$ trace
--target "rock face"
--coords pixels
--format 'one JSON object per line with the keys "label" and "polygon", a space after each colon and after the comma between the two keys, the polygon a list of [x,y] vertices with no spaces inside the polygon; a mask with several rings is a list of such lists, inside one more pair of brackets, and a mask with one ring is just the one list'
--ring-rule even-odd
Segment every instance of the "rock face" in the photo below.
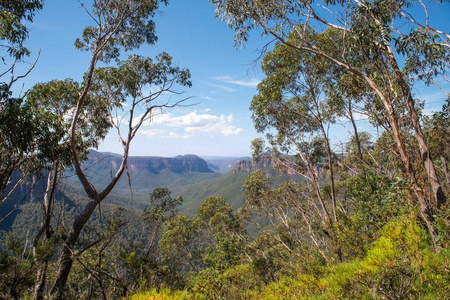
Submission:
{"label": "rock face", "polygon": [[[275,159],[270,156],[264,156],[257,161],[251,160],[242,160],[238,161],[233,169],[235,173],[240,171],[244,171],[249,173],[254,172],[260,169],[268,170],[270,168],[276,168],[277,163]],[[288,175],[296,175],[298,170],[299,166],[292,162],[288,160],[284,160],[282,164],[278,163],[277,170]]]}
{"label": "rock face", "polygon": [[[195,155],[185,155],[183,156],[178,156],[174,158],[142,156],[143,157],[129,157],[128,162],[128,169],[133,172],[145,170],[154,174],[158,174],[163,170],[168,170],[177,173],[190,173],[194,172],[207,173],[213,173],[213,171],[208,168],[207,162]],[[110,154],[100,153],[92,150],[89,156],[88,164],[91,164],[94,169],[109,169],[113,172],[119,168],[121,161],[121,156]]]}
{"label": "rock face", "polygon": [[181,167],[180,171],[183,172],[204,172],[208,173],[213,172],[212,170],[208,168],[207,162],[201,158],[195,155],[186,155],[182,156],[178,156],[174,158],[180,162],[182,167]]}
{"label": "rock face", "polygon": [[270,157],[264,157],[257,161],[251,160],[241,160],[237,162],[234,168],[234,172],[244,171],[248,172],[252,172],[256,171],[260,169],[266,168],[270,166],[272,166],[272,160],[274,160]]}

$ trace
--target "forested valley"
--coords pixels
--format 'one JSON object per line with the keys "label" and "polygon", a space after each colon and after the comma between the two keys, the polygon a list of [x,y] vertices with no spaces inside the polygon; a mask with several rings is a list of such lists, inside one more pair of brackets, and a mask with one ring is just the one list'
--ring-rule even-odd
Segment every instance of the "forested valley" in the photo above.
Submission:
{"label": "forested valley", "polygon": [[[0,280],[0,299],[450,299],[450,93],[450,34],[438,26],[432,11],[449,9],[448,1],[370,0],[273,0],[210,0],[218,20],[227,23],[238,47],[244,46],[252,35],[261,35],[268,42],[257,58],[265,77],[258,85],[250,107],[255,128],[262,136],[251,143],[253,161],[236,161],[221,174],[196,155],[172,158],[138,158],[129,156],[137,133],[155,114],[185,105],[188,100],[181,91],[192,86],[190,69],[178,67],[169,53],[164,52],[153,58],[132,54],[140,45],[157,43],[157,26],[153,18],[170,2],[165,0],[108,0],[78,1],[91,20],[74,46],[91,58],[81,83],[71,79],[42,82],[21,93],[15,92],[39,61],[25,45],[33,19],[45,6],[45,0],[1,0],[0,27],[1,46],[0,99],[0,229]],[[444,99],[433,113],[426,113],[427,101],[414,91],[420,84],[434,89]],[[103,154],[95,151],[111,130],[116,132],[123,150],[122,154]],[[348,132],[350,139],[337,142],[330,132],[337,129]],[[159,100],[162,95],[171,95],[170,101]],[[361,130],[361,119],[371,131]]]}

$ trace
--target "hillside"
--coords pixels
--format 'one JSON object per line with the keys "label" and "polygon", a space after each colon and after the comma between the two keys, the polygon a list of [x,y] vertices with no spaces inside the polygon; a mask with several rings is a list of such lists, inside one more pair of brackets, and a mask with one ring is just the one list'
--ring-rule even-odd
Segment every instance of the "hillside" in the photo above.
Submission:
{"label": "hillside", "polygon": [[[149,193],[156,188],[169,188],[171,189],[219,177],[221,174],[210,169],[206,161],[195,155],[185,155],[172,158],[147,156],[137,157],[129,157],[128,162],[128,173],[123,174],[107,201],[128,206],[141,207],[148,205]],[[114,154],[97,152],[91,150],[87,161],[83,164],[86,169],[86,174],[98,190],[104,187],[109,183],[111,177],[120,166],[121,156]],[[70,176],[67,181],[68,185],[74,188],[81,188],[76,176]]]}
{"label": "hillside", "polygon": [[[140,210],[149,205],[149,194],[156,188],[169,188],[176,195],[182,196],[184,201],[180,211],[189,215],[193,215],[202,201],[211,196],[223,196],[236,210],[245,203],[245,196],[242,189],[242,184],[245,178],[253,172],[262,168],[266,169],[266,174],[272,178],[275,184],[286,179],[296,179],[295,176],[283,175],[276,171],[270,158],[266,158],[260,162],[254,162],[247,158],[240,159],[233,157],[206,157],[207,161],[195,155],[185,155],[172,158],[158,157],[130,157],[128,163],[128,169],[131,186],[130,188],[127,174],[124,174],[110,195],[105,199],[105,203],[122,206],[128,208]],[[108,183],[112,173],[116,171],[121,161],[121,155],[91,151],[84,165],[87,174],[94,185],[100,189]],[[84,199],[84,192],[77,178],[72,171],[67,171],[65,180],[60,184],[57,198],[62,199],[69,209],[76,209],[76,203]],[[18,201],[24,204],[40,202],[45,189],[45,175],[35,182],[32,192],[28,191],[32,184],[31,182],[17,191],[12,200],[5,207],[4,212],[10,211]],[[4,221],[0,228],[7,230],[15,226],[16,219],[25,208],[29,209],[32,205],[21,208]],[[218,172],[212,171],[210,165],[221,171],[230,170],[222,175]]]}
{"label": "hillside", "polygon": [[239,161],[246,160],[251,160],[251,158],[249,157],[242,157],[238,158],[234,157],[209,156],[202,156],[201,158],[205,160],[207,163],[209,168],[222,174],[226,174],[228,171],[232,170]]}
{"label": "hillside", "polygon": [[[102,204],[102,209],[113,210],[115,206],[122,206],[128,211],[125,215],[134,216],[130,220],[141,215],[141,211],[150,204],[150,193],[156,188],[175,188],[219,177],[221,174],[210,169],[206,161],[195,155],[185,155],[172,158],[158,157],[129,157],[128,164],[129,182],[127,174],[123,174],[118,183]],[[41,177],[28,181],[14,193],[10,200],[3,206],[0,212],[0,220],[15,209],[16,205],[20,203],[17,209],[0,224],[0,240],[3,241],[5,232],[13,230],[17,237],[24,237],[28,234],[34,235],[37,225],[28,233],[24,224],[31,220],[32,224],[39,224],[42,213],[42,207],[41,203],[45,189],[47,175],[43,173]],[[117,170],[121,161],[121,156],[113,153],[103,153],[91,150],[87,160],[83,165],[86,170],[86,174],[95,186],[99,190],[108,184],[112,174]],[[56,198],[64,207],[65,215],[71,215],[80,208],[79,206],[85,199],[85,193],[73,171],[66,171],[66,178],[59,185]],[[20,174],[16,174],[12,180],[18,180]]]}
{"label": "hillside", "polygon": [[221,177],[185,186],[174,190],[176,194],[181,196],[184,201],[180,212],[190,215],[194,215],[199,205],[207,198],[213,196],[220,196],[225,197],[227,201],[235,210],[242,206],[245,202],[245,196],[242,187],[243,182],[246,177],[257,170],[264,169],[267,176],[271,178],[274,184],[276,185],[286,180],[293,180],[298,181],[302,179],[298,176],[291,174],[282,173],[276,170],[273,161],[269,156],[258,162],[247,159],[237,161],[233,168]]}

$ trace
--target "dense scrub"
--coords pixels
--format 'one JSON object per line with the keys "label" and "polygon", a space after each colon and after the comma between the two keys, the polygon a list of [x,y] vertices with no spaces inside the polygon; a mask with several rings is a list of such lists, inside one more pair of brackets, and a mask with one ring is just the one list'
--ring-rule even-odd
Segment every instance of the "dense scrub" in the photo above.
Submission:
{"label": "dense scrub", "polygon": [[386,223],[379,233],[379,237],[374,241],[366,245],[368,249],[366,255],[346,261],[310,267],[310,272],[302,272],[302,265],[316,262],[307,260],[294,262],[288,273],[273,281],[267,283],[255,267],[254,263],[241,264],[208,277],[200,275],[192,276],[189,289],[181,291],[155,290],[135,295],[130,299],[317,299],[446,299],[449,293],[450,273],[450,253],[448,245],[435,250],[429,240],[426,231],[417,222],[415,214],[405,214]]}

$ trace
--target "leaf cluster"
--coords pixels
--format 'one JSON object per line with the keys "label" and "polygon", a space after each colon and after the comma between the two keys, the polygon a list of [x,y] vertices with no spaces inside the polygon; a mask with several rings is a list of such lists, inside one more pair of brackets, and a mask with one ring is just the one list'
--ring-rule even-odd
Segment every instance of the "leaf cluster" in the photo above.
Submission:
{"label": "leaf cluster", "polygon": [[[2,45],[2,47],[6,47],[7,52],[9,56],[13,57],[17,60],[19,60],[25,56],[29,56],[30,52],[24,45],[24,41],[28,38],[28,30],[24,23],[24,21],[32,22],[35,13],[43,7],[42,0],[16,0],[12,1],[6,0],[0,0],[0,40],[7,42],[7,45]],[[5,59],[2,55],[3,62]]]}
{"label": "leaf cluster", "polygon": [[155,29],[155,24],[152,18],[155,14],[159,6],[160,2],[167,5],[167,0],[155,0],[147,1],[141,0],[137,1],[123,0],[116,0],[112,1],[94,1],[91,16],[96,25],[86,27],[81,38],[77,39],[75,43],[75,48],[85,51],[95,52],[101,50],[99,59],[107,63],[112,59],[117,60],[120,56],[122,50],[127,51],[138,48],[144,43],[153,44],[157,41]]}

